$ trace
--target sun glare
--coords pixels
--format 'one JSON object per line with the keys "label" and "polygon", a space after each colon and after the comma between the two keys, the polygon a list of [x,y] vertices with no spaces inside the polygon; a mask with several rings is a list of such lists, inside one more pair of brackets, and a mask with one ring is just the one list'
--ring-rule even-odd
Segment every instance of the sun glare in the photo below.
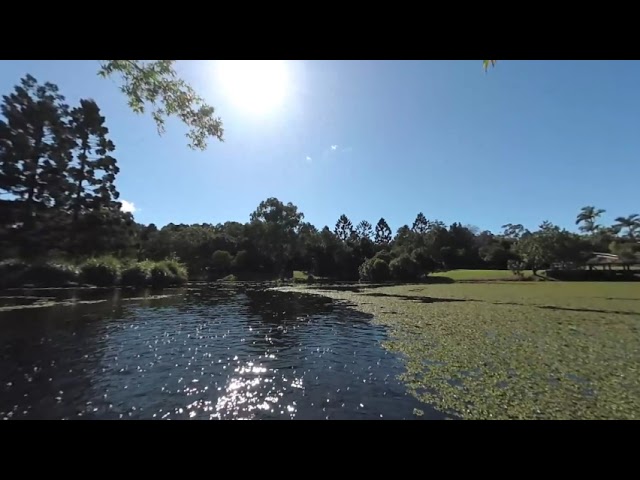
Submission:
{"label": "sun glare", "polygon": [[220,60],[216,66],[224,95],[237,107],[250,113],[261,115],[271,113],[283,105],[289,85],[288,70],[285,61],[277,60]]}

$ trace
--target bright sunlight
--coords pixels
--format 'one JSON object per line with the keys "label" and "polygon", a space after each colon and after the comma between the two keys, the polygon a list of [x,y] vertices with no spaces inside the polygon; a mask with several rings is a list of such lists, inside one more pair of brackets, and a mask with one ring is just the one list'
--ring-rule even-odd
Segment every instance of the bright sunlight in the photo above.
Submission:
{"label": "bright sunlight", "polygon": [[259,115],[268,114],[279,108],[283,104],[289,85],[288,70],[286,62],[281,60],[224,60],[218,61],[215,67],[223,89],[223,94],[228,97],[235,106],[249,113]]}

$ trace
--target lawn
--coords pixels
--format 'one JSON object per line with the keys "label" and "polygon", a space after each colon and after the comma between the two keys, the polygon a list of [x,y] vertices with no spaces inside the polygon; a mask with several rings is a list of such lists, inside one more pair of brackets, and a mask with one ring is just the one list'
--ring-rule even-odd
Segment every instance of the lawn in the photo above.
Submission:
{"label": "lawn", "polygon": [[[456,281],[472,281],[495,280],[508,280],[510,281],[519,279],[509,270],[469,270],[461,269],[459,270],[452,270],[444,272],[438,272],[429,275],[433,277],[446,277]],[[524,273],[524,277],[529,277],[533,274],[529,271]]]}
{"label": "lawn", "polygon": [[510,283],[467,283],[391,286],[362,289],[358,292],[327,290],[303,286],[289,288],[323,295],[351,303],[356,309],[373,314],[374,321],[386,325],[390,336],[384,347],[405,357],[407,370],[403,378],[414,396],[442,410],[469,419],[640,419],[640,289],[637,283],[514,282]]}

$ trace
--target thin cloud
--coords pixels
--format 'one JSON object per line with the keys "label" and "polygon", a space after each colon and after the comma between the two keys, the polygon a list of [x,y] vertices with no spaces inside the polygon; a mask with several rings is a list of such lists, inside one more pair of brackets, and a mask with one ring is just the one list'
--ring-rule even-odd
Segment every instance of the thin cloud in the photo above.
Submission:
{"label": "thin cloud", "polygon": [[133,213],[137,210],[134,204],[134,202],[130,202],[126,200],[122,200],[121,202],[122,206],[121,205],[121,210],[126,213]]}
{"label": "thin cloud", "polygon": [[339,145],[331,145],[331,147],[330,147],[332,151],[333,151],[337,150],[338,146]]}
{"label": "thin cloud", "polygon": [[306,160],[309,164],[310,163],[312,162],[312,158],[310,156],[306,156]]}

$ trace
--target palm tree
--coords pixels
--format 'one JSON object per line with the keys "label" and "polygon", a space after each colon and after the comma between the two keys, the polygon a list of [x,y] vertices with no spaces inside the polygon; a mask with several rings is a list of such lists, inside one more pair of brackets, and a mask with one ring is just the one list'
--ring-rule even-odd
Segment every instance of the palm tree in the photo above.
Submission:
{"label": "palm tree", "polygon": [[581,224],[579,230],[586,233],[592,233],[598,230],[600,226],[595,224],[595,220],[607,211],[603,209],[597,209],[593,206],[586,206],[581,208],[581,212],[577,216],[576,221],[576,225]]}
{"label": "palm tree", "polygon": [[635,235],[636,231],[640,229],[640,214],[632,214],[626,217],[617,217],[615,220],[617,223],[612,226],[621,230],[621,229],[626,228],[628,237],[635,240]]}

